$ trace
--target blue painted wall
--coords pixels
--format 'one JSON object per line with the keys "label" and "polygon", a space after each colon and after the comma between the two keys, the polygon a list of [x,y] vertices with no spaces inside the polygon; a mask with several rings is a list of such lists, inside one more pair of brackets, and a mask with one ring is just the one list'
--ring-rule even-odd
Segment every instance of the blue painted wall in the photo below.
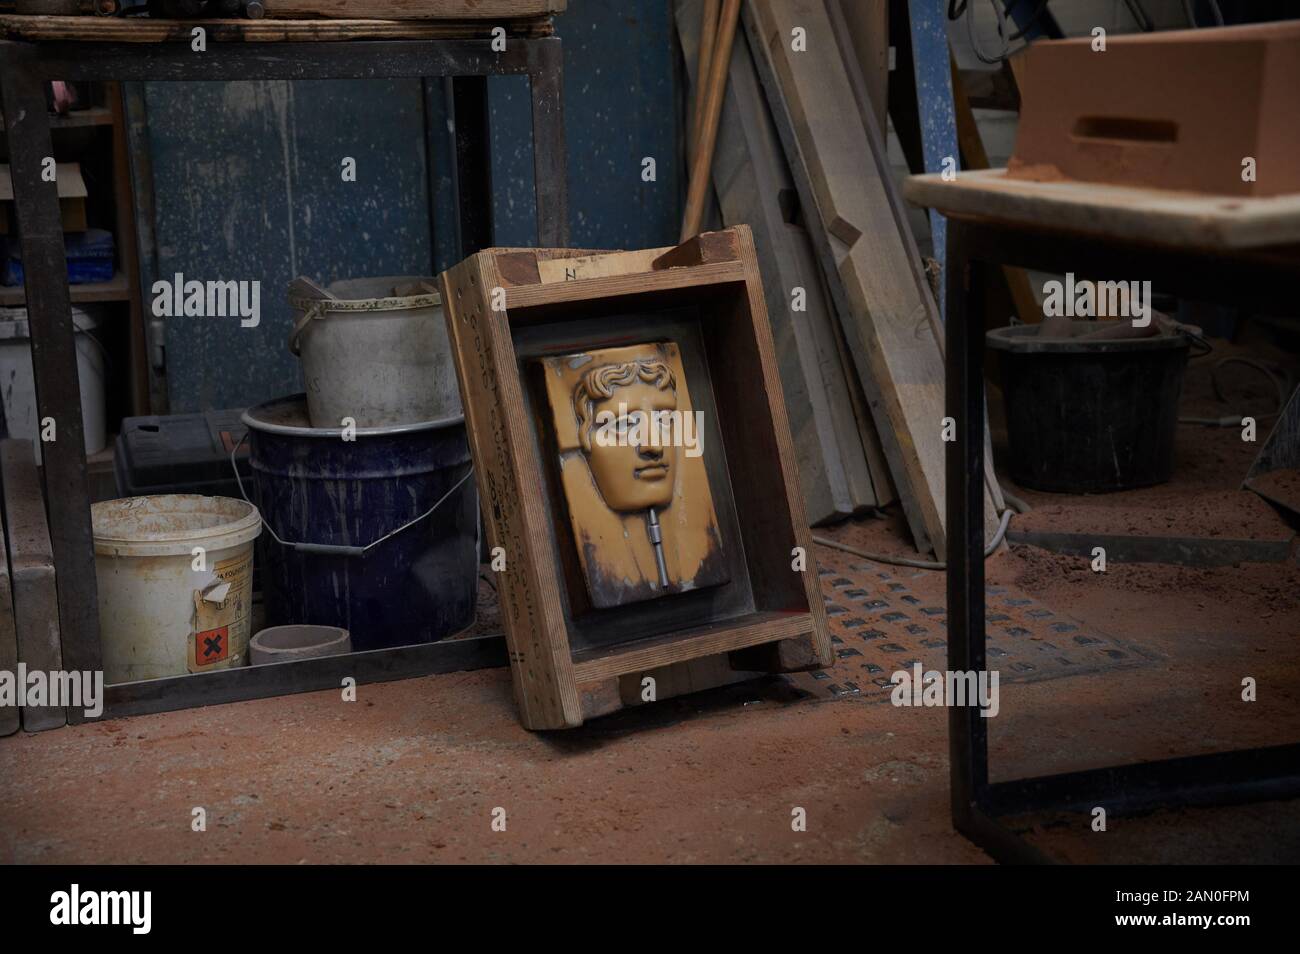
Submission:
{"label": "blue painted wall", "polygon": [[[188,279],[261,281],[261,318],[258,327],[242,328],[237,318],[166,318],[166,360],[172,412],[240,406],[301,390],[298,362],[285,347],[292,320],[285,298],[286,284],[299,273],[329,280],[373,274],[421,274],[429,268],[430,250],[422,100],[419,83],[374,81],[145,84],[145,95],[154,181],[156,278],[170,279],[178,271]],[[341,173],[344,156],[357,160],[357,181],[344,183]]]}
{"label": "blue painted wall", "polygon": [[[262,281],[261,325],[242,329],[236,319],[167,318],[168,391],[172,413],[256,403],[301,389],[299,370],[285,343],[292,323],[283,288],[298,273],[324,281],[368,275],[427,273],[454,263],[456,257],[442,83],[374,80],[143,85],[144,117],[131,116],[137,128],[146,128],[154,205],[139,208],[152,247],[144,250],[146,290],[157,277]],[[574,0],[555,24],[564,44],[571,245],[579,247],[630,248],[670,244],[676,239],[683,189],[678,140],[679,90],[668,1],[638,0],[617,4]],[[496,76],[490,80],[496,242],[503,245],[535,244],[529,103],[525,78]],[[344,155],[357,159],[357,182],[343,183],[339,166]],[[656,181],[642,181],[642,158],[656,159]]]}
{"label": "blue painted wall", "polygon": [[[565,123],[568,148],[570,241],[573,246],[591,248],[637,248],[675,243],[680,225],[682,177],[677,134],[679,89],[669,0],[605,3],[590,0],[570,0],[569,10],[555,21],[565,49]],[[516,131],[530,128],[527,81],[516,77],[495,77],[489,80],[493,128],[493,165],[499,245],[532,245],[537,240],[532,222],[531,138]],[[642,181],[642,159],[656,159],[656,182]]]}

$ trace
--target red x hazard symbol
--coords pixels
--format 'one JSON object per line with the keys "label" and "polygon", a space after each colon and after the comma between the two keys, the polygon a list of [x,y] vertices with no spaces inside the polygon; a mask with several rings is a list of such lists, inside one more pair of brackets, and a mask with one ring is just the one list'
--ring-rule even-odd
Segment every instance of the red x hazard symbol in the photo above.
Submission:
{"label": "red x hazard symbol", "polygon": [[203,666],[226,660],[228,656],[229,646],[228,625],[219,628],[202,632],[196,634],[195,657],[198,665]]}

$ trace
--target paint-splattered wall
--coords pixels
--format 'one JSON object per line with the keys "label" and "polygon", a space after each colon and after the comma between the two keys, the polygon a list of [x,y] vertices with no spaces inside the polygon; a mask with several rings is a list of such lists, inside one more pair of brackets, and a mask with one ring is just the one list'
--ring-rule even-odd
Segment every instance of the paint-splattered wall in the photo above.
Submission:
{"label": "paint-splattered wall", "polygon": [[[326,279],[358,277],[376,268],[381,275],[425,272],[430,261],[422,102],[419,83],[316,81],[183,84],[147,84],[144,91],[153,173],[155,276],[147,277],[146,292],[157,279],[261,281],[260,323],[244,328],[238,318],[170,317],[164,320],[168,390],[172,412],[240,406],[301,390],[297,361],[285,347],[292,319],[284,296],[287,283],[299,273]],[[340,167],[345,156],[357,160],[357,181],[343,182]]]}
{"label": "paint-splattered wall", "polygon": [[[569,10],[556,21],[565,51],[565,100],[570,200],[570,243],[579,248],[632,248],[671,244],[676,240],[681,218],[679,192],[684,192],[676,132],[679,91],[675,67],[670,2],[662,0],[610,3],[570,0]],[[532,214],[531,141],[514,131],[528,129],[527,81],[514,77],[493,77],[489,82],[493,124],[494,176],[500,244],[525,246],[535,242]],[[655,182],[642,180],[643,159],[655,159]]]}
{"label": "paint-splattered wall", "polygon": [[[292,320],[283,290],[290,278],[302,273],[321,281],[370,275],[430,273],[455,261],[453,214],[444,158],[448,155],[441,86],[438,81],[335,81],[141,84],[129,97],[134,144],[148,159],[134,163],[146,292],[158,278],[261,281],[261,324],[245,329],[233,318],[168,318],[163,321],[170,412],[250,405],[302,389],[297,363],[285,347]],[[618,4],[572,0],[556,23],[564,43],[571,244],[580,247],[628,248],[670,244],[676,237],[682,187],[677,131],[678,93],[669,5],[665,0],[636,0]],[[523,246],[535,242],[527,88],[523,78],[493,78],[490,82],[497,243]],[[356,182],[342,181],[343,158],[356,159]],[[646,157],[655,159],[655,180],[645,182],[642,173]]]}

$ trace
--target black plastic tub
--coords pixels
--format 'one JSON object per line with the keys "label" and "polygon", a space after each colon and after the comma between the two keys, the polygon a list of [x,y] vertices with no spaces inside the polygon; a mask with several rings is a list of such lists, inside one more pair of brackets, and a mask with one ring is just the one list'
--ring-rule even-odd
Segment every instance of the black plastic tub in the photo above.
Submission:
{"label": "black plastic tub", "polygon": [[[1021,325],[987,332],[987,347],[998,353],[1009,440],[1009,471],[1014,483],[1037,490],[1072,493],[1106,493],[1167,482],[1172,473],[1179,401],[1190,346],[1181,334],[1106,341],[1037,337],[1037,325]],[[1075,335],[1103,326],[1100,322],[1074,321]]]}

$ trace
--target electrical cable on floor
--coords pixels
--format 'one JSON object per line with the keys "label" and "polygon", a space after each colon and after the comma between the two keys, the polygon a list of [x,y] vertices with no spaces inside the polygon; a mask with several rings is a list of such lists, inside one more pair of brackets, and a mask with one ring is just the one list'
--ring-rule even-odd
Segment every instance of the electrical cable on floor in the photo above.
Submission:
{"label": "electrical cable on floor", "polygon": [[1018,514],[1026,513],[1032,509],[1030,505],[1021,498],[1009,492],[1003,487],[1001,491],[1003,499],[1009,506],[1013,510]]}
{"label": "electrical cable on floor", "polygon": [[1211,373],[1211,383],[1215,394],[1218,399],[1227,403],[1218,380],[1218,371],[1223,367],[1229,364],[1239,364],[1257,371],[1266,376],[1274,386],[1278,403],[1277,409],[1273,413],[1281,410],[1286,404],[1288,397],[1288,391],[1280,377],[1259,361],[1242,356],[1230,356],[1222,359],[1216,363]]}
{"label": "electrical cable on floor", "polygon": [[[816,543],[843,551],[873,562],[929,570],[947,570],[947,562],[931,561],[874,553],[856,548],[825,537],[814,535],[812,539]],[[984,552],[984,558],[989,557],[1001,544],[1014,511],[1008,508],[1002,513],[997,530]],[[1003,497],[1008,497],[1004,490]]]}
{"label": "electrical cable on floor", "polygon": [[[1288,399],[1286,387],[1282,380],[1263,364],[1250,358],[1238,356],[1229,356],[1217,361],[1211,372],[1211,383],[1216,397],[1223,403],[1228,403],[1218,382],[1218,371],[1224,366],[1230,364],[1240,364],[1258,371],[1268,378],[1275,388],[1277,395],[1277,407],[1272,411],[1256,415],[1256,417],[1271,417],[1280,413],[1285,406]],[[1214,427],[1237,427],[1242,426],[1244,415],[1238,413],[1217,418],[1193,417],[1178,417],[1179,423],[1192,424]]]}

